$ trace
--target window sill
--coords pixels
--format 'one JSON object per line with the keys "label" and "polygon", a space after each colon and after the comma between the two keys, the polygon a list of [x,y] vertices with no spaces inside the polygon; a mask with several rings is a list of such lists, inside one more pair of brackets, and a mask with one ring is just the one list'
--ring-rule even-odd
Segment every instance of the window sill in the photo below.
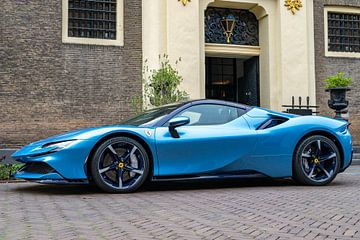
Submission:
{"label": "window sill", "polygon": [[101,39],[83,38],[70,37],[66,37],[62,39],[63,44],[64,43],[73,44],[94,45],[105,46],[124,46],[124,44],[122,41],[118,40],[111,40]]}
{"label": "window sill", "polygon": [[325,57],[329,57],[344,58],[360,58],[360,53],[350,52],[326,52],[325,55]]}

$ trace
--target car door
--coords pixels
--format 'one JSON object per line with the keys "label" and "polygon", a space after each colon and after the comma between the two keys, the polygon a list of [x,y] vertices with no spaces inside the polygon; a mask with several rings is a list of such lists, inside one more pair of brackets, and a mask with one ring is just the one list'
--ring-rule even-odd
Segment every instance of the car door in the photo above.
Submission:
{"label": "car door", "polygon": [[190,124],[176,128],[179,138],[174,138],[170,133],[167,124],[157,128],[155,133],[157,153],[159,168],[158,176],[182,175],[209,174],[235,172],[241,170],[241,162],[251,154],[254,145],[256,141],[256,132],[248,127],[246,120],[241,116],[245,110],[230,106],[215,104],[201,104],[188,107],[174,117],[184,116],[190,118]]}

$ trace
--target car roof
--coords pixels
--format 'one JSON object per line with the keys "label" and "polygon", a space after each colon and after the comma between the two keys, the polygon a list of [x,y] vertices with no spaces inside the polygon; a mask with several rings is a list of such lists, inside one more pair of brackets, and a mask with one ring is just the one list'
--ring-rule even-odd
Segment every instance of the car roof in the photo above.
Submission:
{"label": "car roof", "polygon": [[200,99],[196,100],[191,100],[186,103],[189,104],[193,105],[204,104],[216,104],[230,106],[237,107],[242,109],[247,110],[251,109],[252,107],[247,105],[234,102],[226,101],[222,100],[210,99]]}
{"label": "car roof", "polygon": [[178,105],[178,107],[167,116],[161,119],[153,125],[156,126],[161,126],[164,124],[175,115],[184,110],[192,106],[204,104],[212,104],[223,105],[227,106],[234,107],[245,110],[246,112],[252,109],[253,107],[238,103],[220,100],[210,99],[201,99],[197,100],[193,100],[177,103],[166,105],[167,106],[173,106]]}
{"label": "car roof", "polygon": [[250,106],[244,104],[233,102],[221,100],[213,99],[197,99],[195,100],[182,101],[163,105],[152,109],[157,109],[161,108],[174,106],[178,106],[178,108],[191,105],[210,104],[217,104],[222,105],[231,106],[239,108],[246,110],[249,110],[253,108],[254,107]]}

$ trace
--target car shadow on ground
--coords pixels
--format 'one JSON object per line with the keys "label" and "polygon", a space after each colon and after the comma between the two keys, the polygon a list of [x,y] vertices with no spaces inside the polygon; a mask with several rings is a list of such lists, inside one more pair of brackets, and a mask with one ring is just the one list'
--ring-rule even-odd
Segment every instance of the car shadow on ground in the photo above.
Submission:
{"label": "car shadow on ground", "polygon": [[297,185],[290,179],[278,179],[264,178],[244,179],[238,178],[240,179],[226,179],[196,180],[187,180],[173,181],[153,182],[146,185],[141,191],[160,191],[183,190],[199,190],[229,188],[259,187],[288,186],[292,186]]}
{"label": "car shadow on ground", "polygon": [[[237,179],[215,180],[201,180],[173,181],[155,182],[147,183],[145,186],[138,190],[138,192],[149,192],[154,193],[156,192],[196,190],[223,189],[227,189],[231,188],[238,189],[244,188],[271,187],[301,187],[290,179],[279,179],[261,178],[259,179]],[[10,191],[21,193],[27,193],[45,195],[79,195],[102,194],[104,193],[91,185],[53,185],[31,184],[20,184],[10,189]],[[332,185],[341,185],[341,182],[333,182]]]}

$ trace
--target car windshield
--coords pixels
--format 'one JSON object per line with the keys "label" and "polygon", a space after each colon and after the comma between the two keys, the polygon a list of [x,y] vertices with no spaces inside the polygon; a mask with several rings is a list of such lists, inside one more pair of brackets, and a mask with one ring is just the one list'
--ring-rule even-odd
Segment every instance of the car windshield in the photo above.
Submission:
{"label": "car windshield", "polygon": [[180,103],[182,104],[174,104],[148,110],[123,122],[121,124],[125,125],[140,126],[150,126],[154,124],[166,116],[179,107],[185,103]]}

